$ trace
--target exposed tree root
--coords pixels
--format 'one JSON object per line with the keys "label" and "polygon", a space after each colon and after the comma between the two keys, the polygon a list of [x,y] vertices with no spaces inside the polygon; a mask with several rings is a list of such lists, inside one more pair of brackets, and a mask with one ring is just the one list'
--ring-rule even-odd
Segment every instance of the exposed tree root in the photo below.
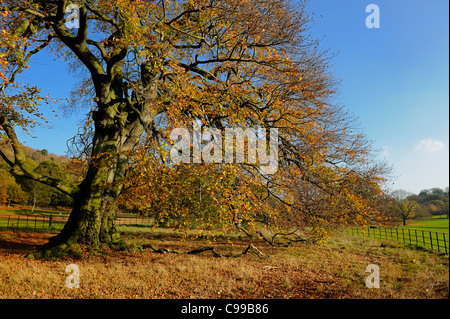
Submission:
{"label": "exposed tree root", "polygon": [[[265,242],[271,246],[288,247],[289,247],[294,243],[299,242],[303,242],[308,241],[296,233],[298,229],[297,229],[293,231],[288,233],[276,233],[269,237],[265,236],[262,231],[259,231],[258,233],[261,239]],[[281,237],[281,241],[277,243],[275,241],[277,237]]]}
{"label": "exposed tree root", "polygon": [[[71,242],[70,240],[61,242],[54,239],[51,242],[44,245],[37,251],[26,255],[23,257],[37,259],[41,258],[60,259],[64,257],[79,258],[83,256],[81,252],[85,250],[86,246],[81,244]],[[156,247],[150,244],[146,244],[140,247],[143,249],[150,249],[157,253],[187,254],[191,255],[198,254],[209,251],[217,258],[238,258],[247,254],[251,254],[260,258],[268,257],[252,244],[249,244],[242,253],[232,254],[234,253],[228,254],[218,252],[215,247],[209,246],[199,248],[188,251],[173,249]],[[133,249],[132,245],[122,240],[110,242],[109,246],[114,249],[129,251]],[[94,252],[102,249],[98,246],[94,248],[87,246],[89,252]]]}
{"label": "exposed tree root", "polygon": [[183,251],[171,249],[163,248],[158,248],[150,244],[146,244],[141,247],[145,249],[148,248],[152,249],[155,253],[163,253],[186,254],[197,254],[208,251],[211,251],[215,257],[222,258],[236,258],[241,257],[249,253],[261,258],[266,257],[263,253],[252,244],[249,244],[245,250],[241,253],[237,254],[223,254],[218,252],[215,248],[210,246],[192,250],[190,251]]}
{"label": "exposed tree root", "polygon": [[82,258],[82,254],[80,252],[81,246],[77,244],[72,244],[70,245],[65,243],[61,243],[50,247],[44,246],[39,250],[33,253],[25,255],[26,258],[36,258],[34,259],[44,258],[59,259],[63,257]]}
{"label": "exposed tree root", "polygon": [[63,238],[56,236],[49,238],[49,242],[40,247],[37,251],[28,254],[23,257],[29,258],[33,258],[37,259],[41,258],[60,259],[66,257],[79,259],[83,258],[82,252],[95,253],[102,252],[102,249],[107,246],[111,246],[114,244],[121,243],[121,241],[112,241],[108,243],[85,244],[84,242],[80,242],[75,239],[71,238]]}
{"label": "exposed tree root", "polygon": [[[253,234],[240,225],[235,223],[235,227],[239,230],[242,231],[245,235],[251,239],[255,239],[255,237],[259,237],[261,239],[266,243],[271,246],[289,247],[294,243],[308,241],[303,236],[298,234],[299,230],[300,232],[302,231],[298,227],[291,231],[286,233],[282,233],[280,232],[272,234],[268,233],[266,234],[261,230],[257,230],[255,234]],[[276,237],[281,239],[276,242]]]}

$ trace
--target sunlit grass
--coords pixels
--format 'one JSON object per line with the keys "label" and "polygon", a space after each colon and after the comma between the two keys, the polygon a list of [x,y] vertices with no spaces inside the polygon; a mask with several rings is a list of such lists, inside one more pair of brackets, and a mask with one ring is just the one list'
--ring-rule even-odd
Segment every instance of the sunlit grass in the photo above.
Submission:
{"label": "sunlit grass", "polygon": [[[52,234],[18,231],[0,231],[0,298],[448,298],[449,284],[448,257],[429,251],[412,249],[401,243],[369,238],[342,235],[334,236],[326,244],[298,243],[288,247],[271,247],[261,241],[254,244],[265,254],[263,258],[248,254],[240,258],[216,258],[209,251],[196,255],[174,254],[158,254],[149,249],[120,252],[108,249],[98,254],[85,254],[83,259],[66,258],[61,260],[29,259],[23,257],[26,253],[35,250],[37,245],[45,243]],[[157,234],[132,232],[123,233],[122,237],[131,244],[142,247],[146,244],[186,251],[210,244],[206,237],[195,240],[181,240],[162,231]],[[80,267],[80,289],[68,289],[65,285],[65,267],[73,262]],[[365,286],[366,268],[370,264],[376,264],[380,267],[381,289],[369,289]],[[221,252],[241,253],[246,246],[246,242],[236,242],[232,246],[224,240],[212,244]]]}
{"label": "sunlit grass", "polygon": [[405,226],[400,226],[403,228],[408,229],[412,229],[428,231],[440,232],[449,233],[449,219],[429,219],[425,220],[415,221],[411,221]]}

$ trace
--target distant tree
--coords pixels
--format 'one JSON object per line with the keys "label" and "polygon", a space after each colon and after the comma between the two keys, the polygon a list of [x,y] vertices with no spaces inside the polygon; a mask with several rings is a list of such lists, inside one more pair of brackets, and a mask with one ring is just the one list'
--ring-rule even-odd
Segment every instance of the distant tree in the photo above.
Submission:
{"label": "distant tree", "polygon": [[[431,216],[430,212],[427,208],[416,201],[415,211],[414,217],[418,219],[423,219],[430,218]],[[413,199],[412,201],[414,202]],[[409,200],[411,200],[410,198]]]}
{"label": "distant tree", "polygon": [[0,169],[0,205],[4,205],[7,204],[8,200],[8,196],[7,189],[10,183],[11,178],[12,178],[8,173],[8,172],[2,169]]}
{"label": "distant tree", "polygon": [[427,211],[428,215],[447,215],[448,218],[449,210],[449,197],[448,186],[444,191],[440,188],[435,188],[423,190],[417,195],[411,196],[407,198],[411,199],[416,200],[420,205],[423,209]]}
{"label": "distant tree", "polygon": [[[49,206],[66,206],[72,202],[69,196],[65,195],[56,189],[47,185],[44,185],[33,180],[21,178],[20,182],[29,195],[29,202],[32,206],[32,210],[33,212],[36,206],[44,207]],[[41,162],[34,170],[34,172],[48,176],[55,179],[64,180],[66,179],[65,174],[62,167],[50,159]]]}
{"label": "distant tree", "polygon": [[15,179],[9,172],[5,170],[0,168],[0,204],[9,206],[13,203],[22,204],[26,204],[28,197],[27,193],[22,189],[21,185],[17,183]]}
{"label": "distant tree", "polygon": [[390,194],[392,202],[392,209],[395,216],[401,219],[404,226],[407,220],[413,218],[415,212],[415,208],[418,203],[408,198],[411,194],[404,190],[396,190]]}
{"label": "distant tree", "polygon": [[424,198],[428,197],[427,196],[431,194],[431,190],[427,189],[423,190],[420,191],[418,196],[423,199]]}
{"label": "distant tree", "polygon": [[[11,185],[17,183],[26,195],[22,200],[26,200],[22,203],[32,205],[32,211],[35,206],[59,206],[68,207],[73,204],[72,198],[52,187],[18,176],[14,177],[11,173],[11,168],[4,159],[0,156],[0,205],[5,205],[9,202],[7,189]],[[49,154],[47,150],[37,150],[26,146],[22,146],[25,154],[25,165],[31,170],[37,173],[44,174],[53,178],[67,180],[67,182],[76,183],[80,181],[85,173],[83,170],[84,164],[70,159],[66,156],[59,156],[55,154]],[[13,154],[11,146],[0,137],[0,149],[7,158]],[[16,192],[11,189],[10,194],[14,195]],[[17,186],[11,186],[14,190]]]}
{"label": "distant tree", "polygon": [[444,204],[445,202],[444,212],[447,216],[448,219],[449,217],[449,208],[450,204],[449,197],[449,187],[446,187],[445,191],[444,189]]}
{"label": "distant tree", "polygon": [[14,182],[9,185],[8,186],[6,190],[8,198],[8,206],[9,206],[13,203],[21,204],[25,204],[27,200],[27,195],[22,189],[20,185],[15,182]]}

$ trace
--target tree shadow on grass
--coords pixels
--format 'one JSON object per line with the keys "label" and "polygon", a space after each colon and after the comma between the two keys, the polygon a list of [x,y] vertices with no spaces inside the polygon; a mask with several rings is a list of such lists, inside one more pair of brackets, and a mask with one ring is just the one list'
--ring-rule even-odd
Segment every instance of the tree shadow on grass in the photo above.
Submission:
{"label": "tree shadow on grass", "polygon": [[6,239],[0,239],[0,251],[7,252],[12,254],[16,254],[18,253],[22,254],[26,252],[34,251],[40,247],[41,245],[38,244],[21,242],[5,240]]}

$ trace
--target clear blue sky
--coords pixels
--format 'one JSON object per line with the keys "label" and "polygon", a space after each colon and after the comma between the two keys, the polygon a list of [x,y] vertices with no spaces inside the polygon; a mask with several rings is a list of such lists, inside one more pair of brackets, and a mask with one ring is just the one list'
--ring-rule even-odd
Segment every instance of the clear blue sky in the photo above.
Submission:
{"label": "clear blue sky", "polygon": [[[318,15],[313,34],[319,36],[325,36],[322,45],[340,53],[334,60],[335,74],[343,80],[339,100],[354,114],[358,116],[369,138],[373,139],[375,147],[382,151],[380,156],[392,164],[397,178],[390,188],[395,189],[404,189],[416,193],[425,188],[438,187],[443,188],[449,186],[449,2],[445,0],[338,0],[311,1],[310,9]],[[370,14],[365,12],[368,4],[377,4],[380,9],[380,29],[368,29],[365,24],[366,17]]]}
{"label": "clear blue sky", "polygon": [[[416,193],[423,189],[434,187],[447,187],[449,183],[449,0],[311,0],[308,9],[316,14],[316,22],[311,31],[314,37],[324,38],[321,46],[339,54],[333,61],[334,74],[343,81],[336,102],[346,105],[349,111],[358,117],[368,137],[374,141],[374,147],[380,150],[379,156],[386,159],[393,167],[396,178],[390,189],[403,189]],[[21,79],[37,83],[45,92],[64,99],[77,81],[68,73],[66,66],[42,55],[34,58],[32,68],[21,75]],[[35,133],[36,139],[21,135],[22,140],[29,146],[41,149],[45,148],[58,155],[66,153],[66,141],[74,135],[82,113],[75,113],[68,117],[53,119],[53,129],[38,128]],[[380,29],[370,29],[366,28],[366,6],[373,3],[380,7]]]}

